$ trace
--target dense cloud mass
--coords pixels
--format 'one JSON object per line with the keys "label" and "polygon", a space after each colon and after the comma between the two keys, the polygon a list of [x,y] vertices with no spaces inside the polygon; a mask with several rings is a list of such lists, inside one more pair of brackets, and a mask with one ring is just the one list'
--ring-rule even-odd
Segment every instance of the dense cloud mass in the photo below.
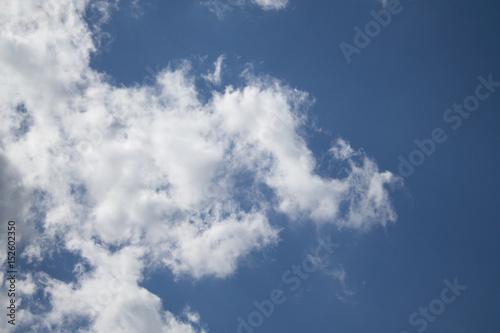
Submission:
{"label": "dense cloud mass", "polygon": [[[347,175],[340,179],[322,177],[315,173],[316,161],[300,131],[306,120],[305,110],[312,104],[307,93],[292,88],[274,78],[246,73],[242,87],[227,86],[202,103],[189,61],[166,68],[158,74],[154,85],[114,86],[105,76],[89,67],[90,54],[96,51],[95,40],[83,17],[87,1],[26,1],[0,2],[0,74],[2,81],[0,112],[1,219],[12,219],[43,231],[36,236],[28,230],[21,229],[20,239],[25,241],[25,259],[40,263],[58,244],[78,256],[82,261],[73,268],[78,279],[65,283],[43,272],[26,273],[22,299],[28,305],[19,317],[21,327],[32,327],[35,332],[68,330],[83,322],[90,332],[203,332],[204,327],[198,315],[190,310],[178,317],[163,309],[160,298],[139,286],[146,265],[163,266],[177,277],[227,277],[237,269],[239,259],[278,243],[280,229],[268,219],[270,211],[283,213],[294,223],[335,224],[342,228],[365,229],[396,220],[385,186],[396,180],[390,172],[379,172],[375,162],[340,139],[331,146],[331,159],[347,165]],[[41,290],[50,301],[50,308],[35,310],[34,295]],[[215,84],[221,84],[222,56],[215,64],[215,72],[204,77]],[[288,1],[256,1],[263,8],[283,8]],[[1,236],[0,255],[5,259],[5,238]]]}

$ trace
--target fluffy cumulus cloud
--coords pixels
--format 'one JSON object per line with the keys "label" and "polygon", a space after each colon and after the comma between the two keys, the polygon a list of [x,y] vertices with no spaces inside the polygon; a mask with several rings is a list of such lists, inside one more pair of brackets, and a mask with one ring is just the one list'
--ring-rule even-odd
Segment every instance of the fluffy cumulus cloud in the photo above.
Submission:
{"label": "fluffy cumulus cloud", "polygon": [[[225,277],[235,272],[241,258],[279,243],[279,230],[268,218],[270,211],[282,212],[295,222],[331,223],[343,228],[363,229],[396,220],[385,186],[395,180],[391,173],[378,171],[376,164],[363,153],[355,151],[341,139],[332,144],[331,159],[346,166],[346,175],[339,179],[321,177],[315,173],[316,161],[301,134],[310,102],[307,94],[292,88],[275,79],[246,72],[241,87],[227,86],[206,101],[201,101],[189,61],[166,68],[157,75],[155,84],[118,87],[111,84],[107,78],[89,67],[89,57],[96,49],[96,40],[83,18],[88,1],[0,1],[0,75],[3,79],[0,95],[0,146],[1,220],[15,219],[20,227],[19,236],[24,245],[23,255],[29,261],[40,262],[58,246],[80,258],[74,269],[75,280],[65,281],[36,270],[24,277],[26,287],[20,292],[26,304],[19,316],[19,327],[31,327],[34,332],[75,330],[79,327],[92,332],[203,332],[203,319],[191,310],[175,315],[164,309],[158,297],[140,286],[145,268],[151,266],[170,269],[177,278]],[[222,56],[215,64],[215,71],[205,77],[215,84],[221,84]],[[287,1],[254,1],[266,9],[285,7]],[[37,306],[37,296],[46,298],[49,306]],[[0,238],[0,255],[5,259],[4,246],[5,237]]]}

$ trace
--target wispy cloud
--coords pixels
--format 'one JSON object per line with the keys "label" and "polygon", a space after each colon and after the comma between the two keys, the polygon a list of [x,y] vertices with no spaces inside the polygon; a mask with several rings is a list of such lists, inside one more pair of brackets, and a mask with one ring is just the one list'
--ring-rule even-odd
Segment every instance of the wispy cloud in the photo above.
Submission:
{"label": "wispy cloud", "polygon": [[223,2],[219,0],[209,0],[211,1],[207,1],[201,2],[201,5],[206,6],[209,10],[211,12],[215,14],[218,20],[222,21],[225,17],[225,13],[228,12],[232,11],[234,8],[228,4]]}
{"label": "wispy cloud", "polygon": [[211,12],[215,13],[218,19],[223,20],[227,12],[231,12],[236,8],[243,8],[248,5],[255,5],[266,11],[273,10],[281,10],[286,8],[289,2],[288,0],[223,0],[210,0],[208,1],[201,2],[201,5],[206,6]]}
{"label": "wispy cloud", "polygon": [[214,70],[212,73],[208,73],[202,76],[204,79],[216,85],[220,85],[222,78],[222,71],[223,67],[224,55],[220,55],[222,56],[219,56],[214,64]]}
{"label": "wispy cloud", "polygon": [[343,266],[344,265],[339,265],[338,267],[333,270],[329,271],[326,271],[326,274],[337,280],[340,286],[340,287],[336,292],[337,299],[344,301],[349,297],[353,295],[354,295],[354,291],[350,288],[347,282],[348,275],[347,274]]}
{"label": "wispy cloud", "polygon": [[287,0],[251,0],[252,2],[253,3],[259,6],[264,10],[279,10],[283,9],[288,5],[289,1]]}

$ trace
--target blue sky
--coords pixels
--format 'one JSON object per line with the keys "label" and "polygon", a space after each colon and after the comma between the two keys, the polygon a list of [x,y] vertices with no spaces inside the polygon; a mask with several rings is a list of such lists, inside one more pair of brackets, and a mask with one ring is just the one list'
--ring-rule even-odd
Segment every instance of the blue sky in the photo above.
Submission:
{"label": "blue sky", "polygon": [[[279,0],[51,1],[7,1],[0,3],[0,120],[0,214],[1,280],[7,281],[7,221],[16,220],[17,252],[16,326],[3,319],[0,326],[5,332],[242,332],[400,332],[498,332],[499,282],[498,165],[500,86],[499,5],[495,2],[404,0],[399,1],[357,0],[321,1]],[[9,283],[0,285],[0,302],[7,306]],[[358,51],[346,55],[345,44]]]}

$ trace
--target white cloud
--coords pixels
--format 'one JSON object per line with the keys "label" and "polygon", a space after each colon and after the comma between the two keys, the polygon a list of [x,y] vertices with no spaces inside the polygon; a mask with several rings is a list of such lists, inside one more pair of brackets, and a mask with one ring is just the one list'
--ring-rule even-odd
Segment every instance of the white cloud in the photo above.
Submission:
{"label": "white cloud", "polygon": [[[39,222],[44,231],[27,249],[26,256],[36,261],[52,251],[57,239],[62,239],[62,245],[93,268],[86,271],[83,264],[75,268],[76,281],[64,282],[39,273],[36,278],[51,304],[40,316],[27,309],[22,317],[26,326],[64,330],[86,315],[91,319],[89,331],[98,332],[193,332],[202,331],[201,319],[193,312],[185,322],[162,308],[161,299],[139,286],[146,265],[164,265],[178,277],[187,275],[199,278],[206,276],[226,277],[236,270],[240,260],[251,253],[277,244],[280,230],[267,219],[269,210],[281,211],[295,221],[310,220],[318,224],[330,223],[343,227],[362,229],[396,219],[384,185],[395,181],[392,174],[378,171],[376,164],[361,152],[356,152],[342,139],[333,145],[332,156],[339,163],[348,163],[347,175],[343,178],[322,178],[315,173],[315,159],[299,132],[306,119],[304,111],[311,104],[308,95],[271,78],[246,72],[242,88],[227,87],[205,103],[200,101],[189,61],[159,72],[155,86],[115,87],[106,78],[89,67],[90,54],[96,50],[91,33],[82,18],[88,2],[51,1],[42,3],[28,1],[0,3],[0,75],[9,81],[0,91],[0,162],[17,173],[2,168],[1,180],[3,189],[2,214],[10,214],[20,225]],[[211,79],[219,83],[223,58],[219,57]],[[287,2],[258,1],[259,5],[280,8]],[[270,199],[258,190],[262,184],[272,191]],[[13,174],[20,182],[8,181]],[[111,252],[110,245],[120,250]]]}
{"label": "white cloud", "polygon": [[287,7],[289,0],[251,0],[247,1],[243,0],[210,0],[208,1],[201,2],[201,5],[206,6],[210,12],[215,13],[218,19],[222,21],[224,18],[226,13],[232,11],[236,8],[242,8],[248,4],[252,4],[257,6],[266,11],[273,10],[281,10]]}
{"label": "white cloud", "polygon": [[259,6],[264,10],[280,10],[285,8],[288,4],[288,0],[251,0],[252,2],[253,3]]}
{"label": "white cloud", "polygon": [[212,73],[207,73],[206,75],[202,75],[203,78],[208,81],[216,85],[220,85],[221,84],[222,76],[222,72],[224,57],[224,55],[220,55],[222,56],[219,56],[214,64],[214,72]]}
{"label": "white cloud", "polygon": [[[0,219],[2,221],[2,228],[0,228],[0,257],[1,258],[0,265],[7,256],[7,222],[11,220],[16,221],[16,217],[27,215],[29,207],[28,202],[32,199],[29,193],[22,185],[22,181],[19,174],[15,172],[15,168],[4,155],[0,152]],[[29,230],[23,225],[18,223],[14,227],[18,238],[24,239],[29,237]]]}
{"label": "white cloud", "polygon": [[[167,236],[170,241],[165,245],[160,245],[160,251],[171,254],[163,259],[166,265],[171,267],[175,275],[189,274],[197,278],[207,275],[214,275],[218,277],[224,277],[235,271],[239,257],[248,253],[252,250],[261,249],[270,244],[276,243],[278,238],[278,232],[269,225],[266,218],[262,213],[252,212],[247,214],[242,212],[234,212],[234,208],[216,207],[218,211],[215,216],[207,214],[203,217],[201,216],[193,217],[189,224],[182,224],[177,227],[170,229]],[[218,215],[230,214],[227,220]]]}
{"label": "white cloud", "polygon": [[348,276],[343,266],[344,265],[339,265],[338,267],[331,271],[325,270],[325,273],[333,278],[338,281],[340,289],[336,290],[336,295],[338,299],[342,301],[346,301],[350,296],[354,295],[355,292],[349,287],[346,280],[347,280]]}
{"label": "white cloud", "polygon": [[330,151],[337,160],[339,160],[343,161],[352,157],[357,154],[354,151],[346,141],[340,138],[335,142],[335,143],[330,149]]}
{"label": "white cloud", "polygon": [[201,5],[206,6],[209,10],[211,12],[216,14],[218,20],[222,21],[224,18],[225,13],[228,12],[232,11],[234,8],[230,5],[223,2],[219,0],[209,0],[211,1],[206,1],[201,3]]}

